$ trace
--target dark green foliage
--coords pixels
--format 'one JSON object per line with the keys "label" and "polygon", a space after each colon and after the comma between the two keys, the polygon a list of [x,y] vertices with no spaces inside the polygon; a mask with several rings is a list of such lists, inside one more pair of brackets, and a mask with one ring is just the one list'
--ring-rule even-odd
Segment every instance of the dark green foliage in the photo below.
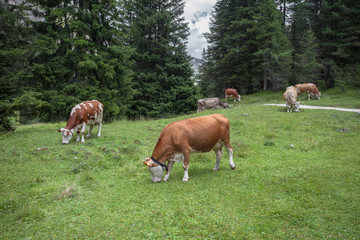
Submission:
{"label": "dark green foliage", "polygon": [[1,4],[2,10],[1,33],[1,77],[0,82],[1,86],[0,101],[6,100],[10,103],[1,105],[18,111],[20,115],[20,123],[26,123],[37,121],[66,120],[71,109],[75,104],[86,100],[97,99],[103,103],[106,109],[104,117],[108,121],[115,118],[123,117],[133,93],[131,82],[132,73],[130,69],[132,63],[129,59],[132,51],[124,42],[125,37],[121,30],[121,7],[117,1],[77,1],[73,2],[65,1],[40,1],[34,0],[26,5],[28,9],[26,13],[30,13],[30,20],[24,17],[25,10],[24,6]]}
{"label": "dark green foliage", "polygon": [[129,14],[128,18],[130,37],[130,43],[136,50],[133,56],[134,64],[134,75],[133,79],[136,92],[127,115],[132,118],[137,118],[141,116],[148,116],[152,117],[169,116],[186,113],[195,110],[196,104],[196,94],[193,82],[191,78],[192,72],[189,61],[189,57],[186,52],[186,39],[188,35],[188,28],[182,16],[184,5],[184,1],[155,1],[142,0],[138,1],[126,1],[126,8]]}
{"label": "dark green foliage", "polygon": [[[360,22],[359,13],[360,15],[360,2],[355,0],[329,0],[319,1],[309,0],[311,8],[310,9],[312,25],[316,37],[319,44],[319,53],[323,69],[321,77],[325,80],[325,86],[328,88],[336,85],[336,78],[345,77],[339,73],[339,69],[355,69],[352,71],[356,71],[356,63],[360,63],[360,58],[359,54],[360,50],[359,30]],[[357,80],[358,84],[359,85],[360,80]]]}
{"label": "dark green foliage", "polygon": [[209,34],[206,34],[209,46],[203,56],[205,61],[200,76],[201,80],[200,84],[202,92],[205,96],[217,96],[222,97],[224,89],[230,87],[236,88],[243,93],[249,93],[263,89],[270,89],[274,90],[283,89],[289,85],[305,82],[315,82],[322,88],[328,88],[336,85],[343,86],[350,85],[357,88],[360,84],[358,73],[360,45],[359,41],[360,11],[360,2],[351,0],[329,0],[323,1],[309,0],[305,1],[297,0],[234,1],[218,1],[215,5]]}
{"label": "dark green foliage", "polygon": [[284,86],[287,82],[290,63],[290,53],[291,49],[289,43],[281,25],[281,15],[277,12],[275,3],[271,0],[265,0],[261,1],[217,1],[212,19],[211,32],[206,36],[210,45],[204,56],[206,63],[203,67],[200,86],[203,86],[204,94],[210,94],[222,97],[225,88],[234,88],[243,93],[249,93],[264,89],[271,88],[276,90]]}
{"label": "dark green foliage", "polygon": [[0,2],[0,7],[0,131],[11,131],[15,129],[9,118],[14,115],[11,103],[11,99],[16,95],[23,76],[27,74],[24,70],[28,65],[27,57],[29,52],[29,42],[31,38],[31,30],[29,27],[29,23],[25,17],[24,11],[26,10],[25,6],[21,5],[14,6],[7,3]]}

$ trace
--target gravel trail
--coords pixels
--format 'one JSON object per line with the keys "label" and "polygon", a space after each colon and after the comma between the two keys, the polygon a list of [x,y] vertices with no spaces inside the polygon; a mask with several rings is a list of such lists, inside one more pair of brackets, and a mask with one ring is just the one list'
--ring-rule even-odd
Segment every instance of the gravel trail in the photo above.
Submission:
{"label": "gravel trail", "polygon": [[[352,112],[356,112],[360,114],[360,109],[353,109],[343,108],[329,107],[313,106],[304,105],[300,105],[299,109],[317,109],[334,110],[343,111]],[[263,105],[273,106],[277,106],[286,107],[286,105],[284,104],[265,104]]]}

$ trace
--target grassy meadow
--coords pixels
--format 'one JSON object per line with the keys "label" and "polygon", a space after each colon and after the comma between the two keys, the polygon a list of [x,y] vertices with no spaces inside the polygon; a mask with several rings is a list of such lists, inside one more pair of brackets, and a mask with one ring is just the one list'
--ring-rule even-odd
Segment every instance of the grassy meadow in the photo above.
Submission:
{"label": "grassy meadow", "polygon": [[[205,112],[169,119],[131,121],[121,120],[103,125],[101,138],[96,137],[98,128],[94,127],[92,137],[84,143],[77,143],[73,138],[68,145],[61,144],[61,136],[57,129],[64,127],[66,123],[39,124],[19,126],[14,133],[0,135],[0,239],[360,239],[360,114],[330,110],[302,110],[298,113],[287,113],[285,107],[264,106],[263,103],[282,103],[282,93],[261,92],[253,95],[243,95],[241,103],[231,104],[231,108]],[[228,163],[228,156],[224,148],[219,171],[214,172],[215,156],[213,152],[191,155],[188,182],[182,182],[183,172],[182,163],[175,163],[168,182],[152,183],[150,174],[142,162],[152,151],[163,127],[176,120],[215,113],[223,113],[230,120],[231,128],[230,136],[234,151],[235,170],[231,170]],[[305,95],[301,96],[302,104],[310,105],[360,108],[360,91],[351,90],[344,93],[337,89],[322,93],[322,99],[307,101]]]}

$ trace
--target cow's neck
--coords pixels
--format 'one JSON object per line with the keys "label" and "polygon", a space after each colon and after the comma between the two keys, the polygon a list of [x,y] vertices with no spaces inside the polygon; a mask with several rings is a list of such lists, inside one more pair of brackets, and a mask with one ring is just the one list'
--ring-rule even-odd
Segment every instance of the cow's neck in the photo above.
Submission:
{"label": "cow's neck", "polygon": [[171,154],[172,153],[168,150],[170,149],[161,149],[160,147],[156,146],[152,154],[152,157],[156,159],[158,161],[163,164],[166,164],[167,159],[168,159]]}
{"label": "cow's neck", "polygon": [[70,130],[75,128],[77,124],[76,122],[76,118],[75,116],[71,116],[68,121],[66,127],[66,128]]}

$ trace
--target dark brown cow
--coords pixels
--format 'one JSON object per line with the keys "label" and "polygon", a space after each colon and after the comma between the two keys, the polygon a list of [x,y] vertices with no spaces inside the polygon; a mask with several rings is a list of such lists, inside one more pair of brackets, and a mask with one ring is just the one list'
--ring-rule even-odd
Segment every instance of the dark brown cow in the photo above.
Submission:
{"label": "dark brown cow", "polygon": [[[216,153],[216,163],[213,170],[218,170],[222,154],[222,147],[225,147],[229,156],[229,163],[231,168],[235,170],[235,165],[233,161],[233,148],[230,143],[229,128],[229,121],[223,114],[213,114],[211,115],[177,121],[169,124],[162,131],[151,157],[148,157],[143,163],[148,167],[153,182],[161,182],[163,174],[163,168],[165,168],[167,172],[163,179],[165,181],[167,181],[169,177],[171,169],[174,163],[183,161],[184,176],[182,181],[189,181],[188,171],[191,152],[208,152],[212,150]],[[167,161],[169,165],[165,165]]]}
{"label": "dark brown cow", "polygon": [[225,102],[228,97],[233,97],[234,102],[236,102],[236,100],[241,101],[241,98],[236,89],[231,88],[227,88],[226,90],[225,88]]}
{"label": "dark brown cow", "polygon": [[310,100],[310,96],[313,95],[318,99],[320,99],[321,94],[318,90],[315,84],[311,83],[305,83],[303,84],[299,84],[295,85],[295,87],[297,90],[297,92],[299,95],[303,93],[307,93],[308,95],[308,100]]}
{"label": "dark brown cow", "polygon": [[101,135],[101,130],[103,114],[103,104],[95,99],[91,101],[86,101],[79,104],[72,108],[66,127],[58,130],[62,134],[63,142],[64,144],[68,144],[73,135],[73,132],[76,131],[77,133],[77,140],[75,141],[80,141],[80,129],[82,134],[81,138],[81,142],[85,142],[84,134],[87,124],[89,124],[90,128],[86,138],[90,137],[90,135],[94,125],[99,125],[98,137],[102,136]]}
{"label": "dark brown cow", "polygon": [[225,108],[229,108],[229,104],[221,101],[219,98],[208,98],[206,99],[201,99],[197,100],[198,106],[197,112],[200,112],[206,109],[210,109]]}

